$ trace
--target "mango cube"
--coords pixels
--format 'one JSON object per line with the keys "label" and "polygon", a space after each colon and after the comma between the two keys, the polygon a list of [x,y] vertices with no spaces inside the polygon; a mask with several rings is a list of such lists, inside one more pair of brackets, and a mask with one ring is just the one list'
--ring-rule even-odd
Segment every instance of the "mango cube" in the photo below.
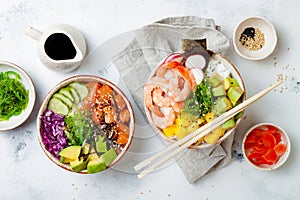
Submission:
{"label": "mango cube", "polygon": [[205,121],[208,123],[214,119],[215,117],[216,119],[216,116],[214,112],[209,112],[211,113],[207,113],[205,116]]}
{"label": "mango cube", "polygon": [[178,124],[173,124],[173,125],[163,129],[163,133],[168,137],[170,137],[174,135],[178,132],[180,126],[176,125]]}

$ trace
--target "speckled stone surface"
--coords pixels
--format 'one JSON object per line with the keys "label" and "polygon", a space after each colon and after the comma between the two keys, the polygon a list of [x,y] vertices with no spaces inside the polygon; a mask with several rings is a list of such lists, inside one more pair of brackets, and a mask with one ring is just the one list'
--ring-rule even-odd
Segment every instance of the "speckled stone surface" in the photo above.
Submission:
{"label": "speckled stone surface", "polygon": [[[270,199],[275,200],[290,199],[295,200],[300,198],[299,141],[300,82],[299,61],[300,50],[298,46],[300,42],[299,35],[300,27],[297,22],[300,3],[293,0],[282,1],[276,0],[261,1],[255,0],[250,2],[230,0],[226,1],[168,0],[155,0],[151,1],[137,0],[119,1],[115,0],[105,1],[53,0],[49,1],[27,0],[0,0],[0,60],[10,61],[24,68],[30,75],[35,85],[37,96],[36,105],[29,119],[21,126],[13,130],[0,133],[0,199],[132,199],[246,199]],[[194,184],[189,184],[179,168],[174,162],[144,178],[139,180],[131,167],[142,156],[135,152],[143,152],[156,151],[162,147],[156,136],[152,135],[144,142],[148,136],[143,135],[143,129],[150,129],[146,122],[138,122],[136,133],[138,137],[132,145],[131,155],[115,168],[102,173],[91,175],[81,175],[65,171],[52,163],[45,155],[39,145],[37,137],[36,120],[38,110],[43,98],[51,88],[64,79],[77,74],[93,73],[118,81],[114,73],[105,73],[106,69],[100,68],[106,63],[103,49],[108,49],[113,42],[112,37],[169,16],[191,15],[207,18],[213,18],[217,24],[222,26],[222,30],[227,37],[232,39],[232,34],[237,23],[248,16],[262,16],[270,20],[276,28],[279,40],[275,52],[265,60],[259,61],[249,61],[239,57],[233,49],[232,44],[226,55],[238,69],[244,79],[248,97],[267,87],[277,80],[278,75],[282,75],[285,80],[284,84],[247,109],[244,119],[237,131],[234,144],[234,158],[231,164],[220,170],[204,177]],[[66,23],[77,27],[85,36],[88,48],[88,59],[80,69],[67,74],[60,74],[50,71],[42,65],[37,56],[36,42],[24,34],[25,26],[30,25],[42,30],[55,23]],[[283,128],[289,135],[292,142],[292,150],[287,163],[277,170],[268,172],[259,171],[250,166],[242,157],[240,148],[243,135],[250,126],[263,122],[272,122]],[[86,66],[94,66],[91,73]],[[94,60],[96,54],[100,57]]]}

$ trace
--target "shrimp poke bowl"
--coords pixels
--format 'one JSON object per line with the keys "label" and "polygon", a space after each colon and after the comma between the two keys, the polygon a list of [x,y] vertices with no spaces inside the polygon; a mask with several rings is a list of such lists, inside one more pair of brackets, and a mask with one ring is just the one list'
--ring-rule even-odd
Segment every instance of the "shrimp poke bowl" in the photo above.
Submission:
{"label": "shrimp poke bowl", "polygon": [[100,172],[113,166],[125,154],[131,143],[134,132],[134,115],[132,107],[129,101],[121,90],[117,86],[105,79],[94,76],[81,75],[69,78],[63,81],[53,88],[46,96],[39,110],[37,120],[38,137],[40,145],[47,156],[57,165],[69,171],[84,174],[90,174]]}
{"label": "shrimp poke bowl", "polygon": [[[173,53],[167,56],[153,71],[144,87],[144,102],[146,115],[150,123],[156,132],[164,139],[170,142],[174,142],[179,140],[203,126],[245,100],[245,88],[244,83],[238,71],[225,57],[220,54],[212,52],[206,49],[206,41],[201,40],[197,41],[193,40],[183,40],[182,51]],[[224,141],[228,136],[234,132],[241,120],[242,112],[241,112],[205,136],[200,139],[189,148],[206,148]]]}

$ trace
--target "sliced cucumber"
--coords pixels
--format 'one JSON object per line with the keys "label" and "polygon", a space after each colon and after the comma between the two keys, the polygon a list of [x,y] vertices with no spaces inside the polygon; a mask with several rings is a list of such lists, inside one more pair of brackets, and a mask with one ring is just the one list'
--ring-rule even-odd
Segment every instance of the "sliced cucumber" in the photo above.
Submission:
{"label": "sliced cucumber", "polygon": [[88,90],[87,86],[83,84],[76,82],[72,83],[68,86],[70,86],[74,87],[74,88],[78,93],[80,97],[80,101],[83,101],[86,96],[87,96],[89,91]]}
{"label": "sliced cucumber", "polygon": [[68,88],[69,87],[64,87],[66,88],[62,88],[59,90],[59,94],[60,93],[64,95],[69,98],[72,102],[74,102],[74,98],[72,94]]}
{"label": "sliced cucumber", "polygon": [[68,86],[68,88],[74,98],[74,101],[77,105],[80,101],[80,97],[77,91],[74,87],[70,86]]}
{"label": "sliced cucumber", "polygon": [[51,110],[55,113],[63,115],[67,115],[69,112],[69,107],[63,102],[61,100],[54,97],[55,98],[51,98],[48,104],[48,109]]}
{"label": "sliced cucumber", "polygon": [[60,93],[56,93],[52,96],[55,98],[59,99],[60,100],[70,108],[72,107],[73,103],[71,100],[72,99],[70,99],[66,96]]}

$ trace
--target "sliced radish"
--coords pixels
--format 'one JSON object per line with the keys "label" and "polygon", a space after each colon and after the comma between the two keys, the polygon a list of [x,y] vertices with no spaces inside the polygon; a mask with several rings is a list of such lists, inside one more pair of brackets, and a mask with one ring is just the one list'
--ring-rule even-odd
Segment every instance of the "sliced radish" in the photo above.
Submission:
{"label": "sliced radish", "polygon": [[206,65],[206,58],[205,60],[204,56],[200,55],[196,54],[198,55],[192,55],[188,57],[185,63],[185,66],[190,69],[194,68],[198,68],[203,69]]}
{"label": "sliced radish", "polygon": [[174,54],[170,54],[165,60],[164,63],[168,63],[174,61],[176,61],[182,64],[183,60],[184,60],[183,56],[179,53],[172,53]]}
{"label": "sliced radish", "polygon": [[203,81],[204,75],[203,71],[201,69],[197,68],[192,68],[190,71],[193,75],[195,79],[197,85],[201,83]]}

